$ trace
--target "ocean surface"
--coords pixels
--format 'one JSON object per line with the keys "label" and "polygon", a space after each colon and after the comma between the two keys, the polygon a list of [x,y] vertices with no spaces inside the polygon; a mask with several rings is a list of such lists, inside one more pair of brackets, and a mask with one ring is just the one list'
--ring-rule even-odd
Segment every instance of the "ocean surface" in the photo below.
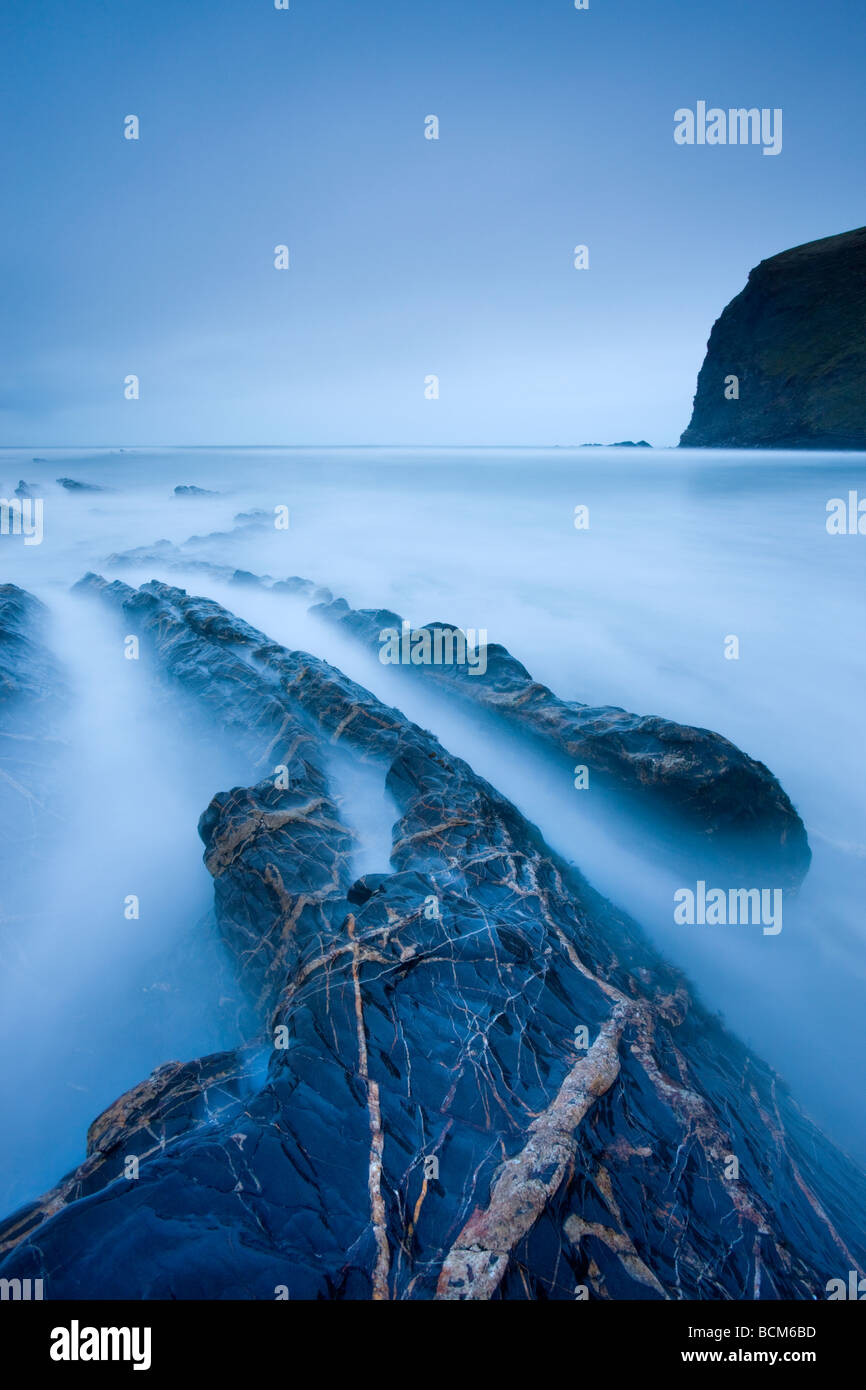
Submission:
{"label": "ocean surface", "polygon": [[[41,598],[53,612],[54,643],[72,689],[57,769],[58,817],[46,823],[41,872],[30,878],[6,858],[0,920],[0,1107],[4,1116],[0,1177],[0,1210],[6,1212],[45,1189],[83,1157],[87,1126],[106,1106],[160,1064],[230,1046],[235,1041],[231,975],[210,919],[212,890],[195,824],[215,792],[254,780],[241,753],[196,729],[140,662],[126,662],[111,613],[68,592],[88,569],[136,583],[157,577],[215,598],[280,642],[324,657],[426,727],[512,799],[592,884],[637,918],[663,955],[686,970],[709,1007],[782,1074],[806,1112],[842,1147],[866,1162],[866,1120],[861,1081],[866,1040],[866,737],[866,536],[827,534],[827,503],[866,490],[866,455],[615,449],[138,449],[0,451],[0,495],[9,498],[20,479],[42,485],[44,534],[40,545],[0,534],[0,582],[16,582]],[[563,698],[656,714],[719,731],[774,771],[805,821],[814,858],[800,894],[785,896],[783,931],[767,937],[756,927],[688,927],[673,922],[673,893],[693,883],[655,853],[652,832],[626,835],[613,812],[508,731],[387,668],[306,612],[307,603],[161,567],[109,570],[107,556],[164,539],[180,544],[195,536],[189,555],[280,579],[296,575],[324,584],[355,607],[392,607],[416,625],[437,620],[485,630]],[[378,772],[357,774],[335,760],[334,775],[359,832],[358,872],[387,869],[392,813]],[[288,507],[288,529],[233,530],[238,513]],[[64,475],[107,490],[73,493],[55,484]],[[216,496],[176,497],[176,485],[206,487]],[[140,897],[139,919],[123,916],[129,894]],[[574,527],[577,507],[588,507],[588,528]]]}

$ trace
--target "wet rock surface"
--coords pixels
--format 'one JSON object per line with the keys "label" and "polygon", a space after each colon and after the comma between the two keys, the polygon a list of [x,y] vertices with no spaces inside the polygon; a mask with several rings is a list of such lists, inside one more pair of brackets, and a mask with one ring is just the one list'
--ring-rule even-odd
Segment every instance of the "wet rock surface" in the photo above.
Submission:
{"label": "wet rock surface", "polygon": [[[632,800],[637,811],[650,806],[659,818],[658,829],[681,857],[684,847],[699,856],[702,842],[711,844],[728,871],[744,878],[759,870],[787,888],[797,888],[807,873],[812,857],[805,828],[791,800],[770,770],[718,733],[653,715],[640,715],[612,706],[597,707],[562,699],[541,683],[501,644],[486,643],[484,673],[453,661],[400,664],[400,669],[498,717],[560,758],[569,777],[580,765],[616,794]],[[241,583],[312,600],[311,612],[341,629],[375,655],[381,655],[384,631],[401,632],[402,616],[388,609],[356,609],[308,579],[296,576],[279,581],[200,559],[187,558],[184,548],[165,541],[108,558],[112,569],[154,563],[171,572],[199,572],[232,584]],[[416,632],[436,632],[462,637],[460,629],[449,623],[430,623]]]}
{"label": "wet rock surface", "polygon": [[[434,622],[416,630],[418,634],[446,634],[440,648],[445,661],[412,664],[412,642],[402,644],[408,661],[399,668],[501,717],[561,755],[568,773],[582,765],[609,786],[677,818],[683,824],[713,840],[722,854],[737,868],[742,860],[777,873],[786,884],[798,884],[806,874],[811,858],[805,828],[788,796],[767,767],[712,730],[685,726],[659,716],[642,716],[614,707],[595,707],[561,699],[534,678],[501,644],[486,643],[484,668],[455,660],[462,632],[452,624]],[[317,604],[311,611],[351,634],[376,656],[382,652],[385,632],[401,632],[402,618],[389,610],[354,610],[341,598],[330,604]]]}
{"label": "wet rock surface", "polygon": [[[865,1263],[864,1239],[852,1215],[863,1203],[865,1177],[802,1116],[779,1079],[706,1012],[679,973],[662,963],[635,923],[598,895],[500,794],[430,735],[316,657],[285,650],[214,603],[157,582],[135,589],[89,575],[79,588],[119,610],[125,630],[139,632],[144,657],[199,703],[260,767],[258,783],[216,795],[199,824],[221,929],[256,1002],[268,1051],[265,1075],[239,1053],[166,1068],[120,1099],[91,1129],[89,1158],[57,1191],[4,1223],[0,1238],[9,1247],[0,1276],[44,1278],[47,1297],[459,1299],[636,1298],[821,1298],[827,1281]],[[329,790],[326,762],[332,745],[380,768],[399,809],[389,871],[351,881],[351,818]],[[140,1161],[137,1179],[117,1175],[132,1149]]]}
{"label": "wet rock surface", "polygon": [[0,586],[0,841],[4,858],[25,854],[30,859],[38,853],[39,835],[44,834],[57,806],[56,761],[61,745],[56,735],[66,685],[60,667],[49,649],[47,635],[48,611],[37,598],[12,583]]}
{"label": "wet rock surface", "polygon": [[138,1164],[162,1153],[169,1142],[200,1125],[228,1119],[243,1112],[242,1095],[246,1091],[245,1072],[251,1061],[250,1050],[216,1054],[185,1064],[176,1061],[164,1064],[143,1082],[126,1093],[93,1122],[87,1134],[87,1156],[84,1162],[42,1197],[18,1210],[11,1220],[5,1222],[0,1233],[0,1256],[26,1239],[31,1233],[63,1208],[101,1190],[114,1180],[132,1181]]}

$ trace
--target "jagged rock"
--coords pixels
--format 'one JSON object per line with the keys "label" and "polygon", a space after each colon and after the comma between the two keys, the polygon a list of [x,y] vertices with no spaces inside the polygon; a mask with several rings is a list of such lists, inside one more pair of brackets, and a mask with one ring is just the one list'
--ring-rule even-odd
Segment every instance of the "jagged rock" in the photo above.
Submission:
{"label": "jagged rock", "polygon": [[250,512],[237,514],[234,518],[232,530],[227,532],[214,532],[203,536],[197,535],[191,536],[184,543],[184,547],[208,545],[216,541],[221,542],[238,538],[273,526],[274,515],[264,510],[258,509]]}
{"label": "jagged rock", "polygon": [[[614,706],[595,707],[561,699],[533,677],[502,645],[487,644],[487,672],[483,675],[455,665],[408,665],[400,668],[431,681],[498,716],[505,717],[524,734],[555,750],[571,773],[577,765],[586,765],[601,783],[632,799],[636,808],[648,802],[671,820],[668,838],[680,859],[691,835],[711,840],[723,863],[734,873],[747,873],[758,867],[778,876],[783,885],[796,888],[807,872],[812,858],[805,829],[788,796],[768,768],[713,731],[679,724],[656,715],[637,715]],[[352,610],[344,598],[334,599],[331,591],[297,576],[267,585],[271,591],[312,597],[311,612],[342,627],[377,655],[383,628],[401,628],[401,616],[388,610]],[[266,585],[269,579],[208,562],[185,560],[183,549],[162,541],[150,551],[155,561],[171,555],[170,569],[197,569],[228,582]],[[111,564],[145,563],[147,547],[109,558]],[[459,633],[452,624],[427,624],[427,628]],[[661,839],[666,831],[660,819],[657,827]],[[691,847],[699,853],[699,840]]]}
{"label": "jagged rock", "polygon": [[[507,720],[560,754],[570,776],[576,765],[586,766],[594,776],[632,798],[656,805],[682,825],[710,837],[730,865],[759,865],[781,875],[786,884],[797,885],[807,873],[811,857],[805,828],[782,787],[765,765],[751,758],[718,733],[677,723],[658,716],[640,716],[615,707],[594,707],[560,699],[550,689],[534,680],[524,666],[498,643],[486,644],[486,671],[455,663],[402,665],[398,668],[433,683]],[[312,606],[310,611],[350,633],[375,655],[381,653],[384,630],[401,632],[402,618],[389,610],[352,610],[344,599]],[[433,623],[419,630],[463,636],[453,624]]]}
{"label": "jagged rock", "polygon": [[168,1143],[202,1124],[219,1120],[227,1122],[243,1114],[244,1077],[254,1045],[236,1052],[215,1054],[186,1064],[174,1061],[161,1066],[146,1080],[122,1096],[91,1124],[87,1137],[87,1159],[38,1200],[19,1209],[0,1231],[0,1255],[15,1247],[65,1206],[80,1201],[116,1181],[133,1182],[135,1169],[126,1162],[132,1157],[139,1164],[162,1153]]}
{"label": "jagged rock", "polygon": [[[866,449],[866,227],[854,231],[814,241],[764,260],[750,272],[745,289],[729,304],[713,327],[699,376],[691,421],[680,440],[681,447],[729,447]],[[726,398],[727,393],[738,390],[738,398]]]}
{"label": "jagged rock", "polygon": [[[46,643],[47,610],[38,599],[13,584],[1,584],[0,589],[0,785],[0,841],[4,855],[37,854],[40,834],[47,833],[47,824],[56,810],[56,759],[61,746],[55,732],[66,688],[59,666]],[[9,892],[12,869],[3,872],[3,901]]]}
{"label": "jagged rock", "polygon": [[295,576],[290,578],[276,582],[271,586],[274,592],[282,592],[294,594],[311,595],[315,592],[316,586],[309,580]]}
{"label": "jagged rock", "polygon": [[[200,573],[227,583],[250,587],[283,587],[270,584],[270,575],[261,576],[229,566],[187,557],[182,547],[166,540],[162,540],[152,544],[109,555],[105,562],[107,568],[116,569],[139,568],[151,565],[171,572]],[[314,586],[306,581],[298,581],[308,584],[308,590],[312,595]]]}
{"label": "jagged rock", "polygon": [[[862,1206],[865,1178],[804,1119],[777,1078],[693,999],[683,978],[661,962],[638,928],[557,857],[513,806],[430,736],[322,661],[278,646],[216,604],[154,582],[137,591],[90,575],[79,588],[116,606],[162,673],[192,695],[270,771],[257,786],[217,796],[200,822],[207,863],[216,876],[219,923],[269,1017],[271,1048],[266,1079],[249,1079],[241,1110],[232,1108],[239,1085],[230,1060],[227,1111],[202,1118],[192,1103],[207,1081],[187,1071],[179,1134],[156,1133],[135,1181],[118,1178],[78,1199],[71,1174],[63,1205],[42,1222],[38,1202],[0,1228],[0,1240],[19,1240],[0,1265],[0,1277],[43,1277],[47,1297],[246,1298],[572,1299],[578,1284],[593,1298],[821,1298],[828,1280],[865,1264],[864,1237],[853,1214]],[[347,828],[330,795],[325,767],[331,742],[382,767],[398,809],[390,872],[348,883]],[[160,1075],[121,1100],[97,1127],[99,1148],[120,1154],[143,1133],[166,1091]],[[275,763],[289,771],[285,790],[270,774]]]}
{"label": "jagged rock", "polygon": [[[339,812],[320,767],[298,755],[304,743],[299,736],[293,743],[291,764],[286,764],[290,787],[278,790],[272,779],[252,789],[237,788],[216,796],[200,820],[199,832],[206,845],[205,862],[214,879],[217,920],[237,962],[240,979],[265,1013],[273,1008],[286,983],[297,971],[299,943],[333,933],[345,915],[345,903],[352,879],[350,868],[354,837],[340,821]],[[303,867],[303,889],[296,869],[288,886],[282,879],[278,865],[284,860]]]}
{"label": "jagged rock", "polygon": [[180,555],[179,548],[172,542],[164,538],[147,545],[133,548],[123,552],[110,554],[105,563],[111,567],[134,566],[155,563],[162,563],[164,559],[173,559]]}
{"label": "jagged rock", "polygon": [[28,483],[22,479],[19,482],[15,490],[15,495],[22,499],[27,498],[32,498],[37,495],[40,485],[37,483]]}
{"label": "jagged rock", "polygon": [[[668,840],[681,860],[690,835],[699,837],[691,847],[699,853],[700,837],[711,840],[723,863],[734,873],[747,873],[759,867],[776,876],[785,887],[797,887],[812,861],[806,831],[790,799],[769,769],[711,730],[682,725],[661,716],[633,714],[618,707],[595,707],[561,699],[539,682],[502,645],[487,644],[487,672],[483,675],[455,665],[410,665],[402,667],[501,717],[557,753],[571,774],[576,765],[584,765],[605,785],[633,800],[636,809],[648,802],[670,819]],[[401,616],[389,610],[352,610],[346,600],[298,576],[276,582],[225,566],[185,559],[183,549],[162,541],[150,549],[150,558],[173,570],[197,569],[228,582],[267,586],[271,591],[312,597],[311,612],[341,626],[378,656],[382,629],[401,627]],[[112,565],[147,562],[148,547],[109,558]],[[427,628],[460,633],[452,624],[432,623]],[[665,825],[658,820],[659,838],[665,836]]]}
{"label": "jagged rock", "polygon": [[27,701],[31,707],[56,698],[57,666],[44,641],[48,612],[44,605],[32,595],[15,584],[0,584],[0,703],[6,712],[10,703]]}
{"label": "jagged rock", "polygon": [[63,477],[56,480],[58,484],[69,491],[78,492],[104,492],[110,490],[101,486],[83,482],[69,478]]}

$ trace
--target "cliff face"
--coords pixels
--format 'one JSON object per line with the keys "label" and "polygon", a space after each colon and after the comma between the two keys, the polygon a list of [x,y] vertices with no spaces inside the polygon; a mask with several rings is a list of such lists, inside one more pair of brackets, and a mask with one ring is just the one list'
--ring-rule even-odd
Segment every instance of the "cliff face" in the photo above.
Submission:
{"label": "cliff face", "polygon": [[[680,440],[680,447],[849,448],[866,450],[866,227],[809,243],[765,260],[750,272],[746,287],[726,308],[711,331],[706,357],[699,375],[691,422]],[[739,397],[734,396],[730,378],[737,377]]]}

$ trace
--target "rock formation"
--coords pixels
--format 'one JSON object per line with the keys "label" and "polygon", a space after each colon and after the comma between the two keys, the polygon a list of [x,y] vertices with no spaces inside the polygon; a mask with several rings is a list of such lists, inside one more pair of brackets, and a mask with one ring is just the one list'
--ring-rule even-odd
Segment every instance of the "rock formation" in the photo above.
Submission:
{"label": "rock formation", "polygon": [[[797,885],[806,874],[811,859],[805,828],[782,787],[765,765],[747,756],[730,741],[709,730],[681,725],[660,716],[640,716],[615,707],[593,707],[562,699],[533,679],[525,667],[498,643],[486,644],[486,670],[475,670],[454,660],[456,640],[442,654],[453,653],[450,662],[401,665],[398,669],[439,686],[501,717],[561,755],[569,776],[576,765],[586,766],[602,783],[675,818],[679,835],[695,830],[709,838],[731,864],[760,862],[766,870],[777,873],[786,884]],[[311,611],[349,632],[374,654],[381,652],[383,631],[401,631],[402,617],[388,610],[352,610],[344,599],[314,605]],[[453,624],[433,623],[417,630],[460,638],[464,635]]]}
{"label": "rock formation", "polygon": [[[11,583],[0,585],[0,712],[3,716],[0,731],[0,841],[3,856],[36,855],[57,801],[56,789],[57,727],[65,685],[61,671],[46,642],[47,610],[38,599]],[[7,895],[9,870],[4,872],[3,900]]]}
{"label": "rock formation", "polygon": [[866,227],[799,246],[763,261],[751,271],[745,289],[729,304],[713,327],[698,381],[691,422],[679,441],[682,447],[866,449]]}
{"label": "rock formation", "polygon": [[[639,806],[651,806],[663,833],[662,817],[670,818],[670,837],[679,852],[711,842],[731,871],[747,873],[758,866],[790,888],[799,885],[809,868],[811,854],[804,825],[785,792],[768,768],[713,731],[680,724],[657,715],[641,716],[616,707],[595,707],[561,699],[539,682],[499,643],[486,644],[486,671],[472,673],[457,664],[404,665],[399,668],[509,721],[510,725],[555,752],[571,776],[575,765],[585,765],[599,782]],[[185,556],[184,548],[163,541],[107,558],[112,569],[153,563],[169,571],[198,571],[230,583],[257,584],[272,591],[313,599],[312,613],[337,625],[377,656],[381,650],[380,634],[384,629],[401,630],[402,618],[390,610],[356,610],[313,582],[296,576],[280,581]],[[421,630],[460,633],[452,624],[430,624]]]}
{"label": "rock formation", "polygon": [[111,490],[101,486],[84,482],[67,477],[61,477],[56,480],[58,484],[68,491],[79,493],[82,492],[103,492]]}
{"label": "rock formation", "polygon": [[[86,1163],[43,1199],[3,1223],[1,1277],[44,1278],[47,1297],[417,1299],[822,1298],[828,1279],[865,1266],[866,1248],[856,1218],[866,1180],[801,1114],[776,1076],[723,1029],[627,919],[556,856],[512,805],[430,735],[316,657],[282,648],[213,602],[154,581],[137,590],[88,575],[78,590],[106,601],[141,638],[143,654],[258,763],[257,783],[216,795],[199,823],[220,926],[260,1012],[262,1034],[240,1052],[162,1068],[110,1108],[91,1129]],[[352,807],[340,805],[329,785],[331,746],[379,767],[399,809],[389,871],[352,880]],[[267,1068],[253,1065],[258,1042],[266,1044]]]}

